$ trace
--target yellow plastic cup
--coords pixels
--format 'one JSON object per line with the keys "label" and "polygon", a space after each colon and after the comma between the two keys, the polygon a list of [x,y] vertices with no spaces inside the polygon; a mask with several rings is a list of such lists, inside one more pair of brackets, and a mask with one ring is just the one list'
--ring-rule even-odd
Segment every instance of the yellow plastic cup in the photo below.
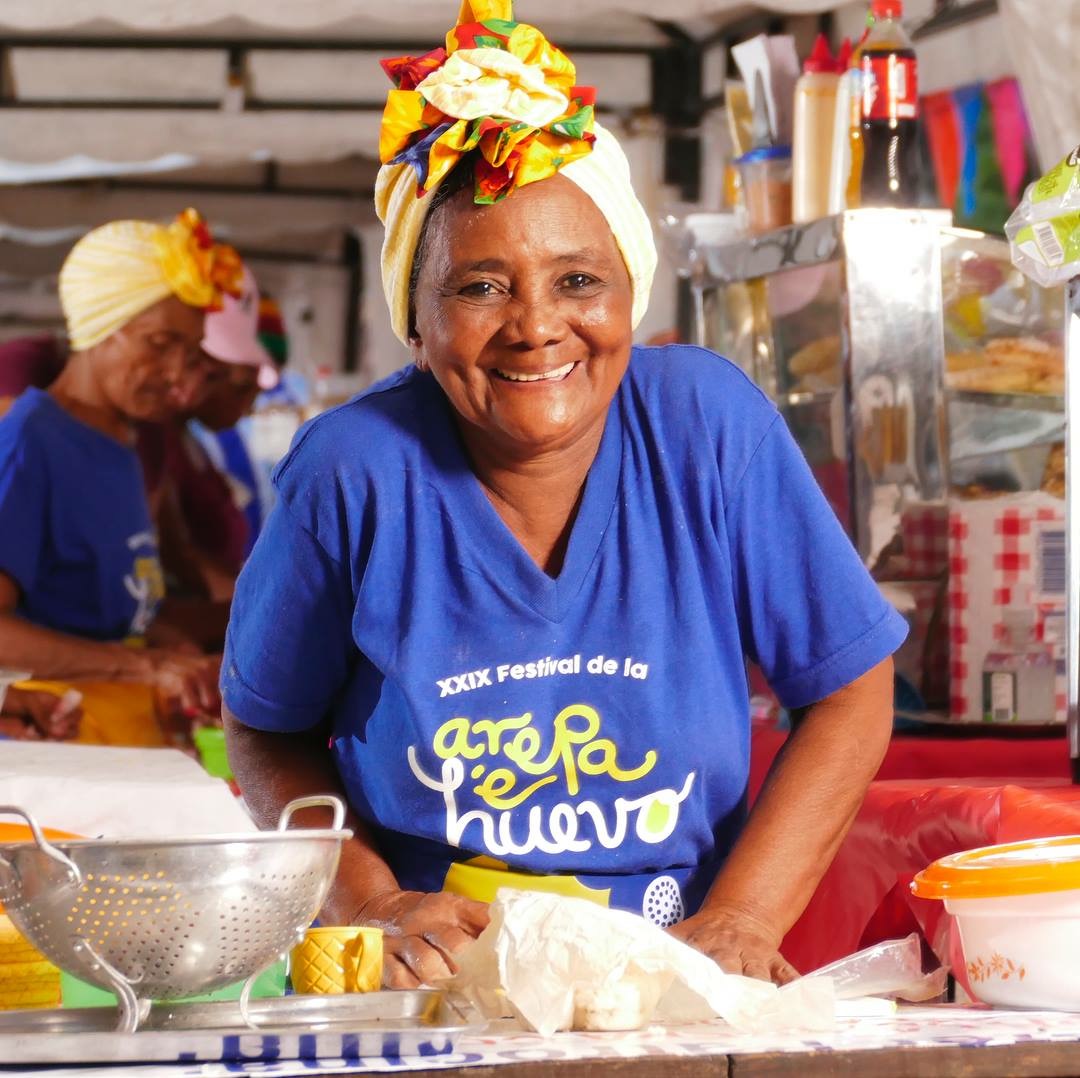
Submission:
{"label": "yellow plastic cup", "polygon": [[291,950],[290,969],[293,991],[299,994],[337,994],[376,991],[381,987],[383,960],[382,929],[357,926],[309,928],[303,941]]}

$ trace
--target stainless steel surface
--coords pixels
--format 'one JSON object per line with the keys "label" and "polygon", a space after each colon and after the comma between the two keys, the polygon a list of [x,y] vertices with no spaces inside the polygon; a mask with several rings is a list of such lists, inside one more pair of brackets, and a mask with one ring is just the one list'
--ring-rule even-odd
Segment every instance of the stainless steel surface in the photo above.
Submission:
{"label": "stainless steel surface", "polygon": [[701,247],[696,253],[697,264],[691,269],[690,277],[699,287],[708,288],[766,277],[778,272],[835,261],[840,256],[844,218],[836,216],[789,227],[747,239],[731,245]]}
{"label": "stainless steel surface", "polygon": [[945,390],[948,401],[988,407],[1033,411],[1061,414],[1065,409],[1065,399],[1062,395],[1025,393],[990,393],[952,389]]}
{"label": "stainless steel surface", "polygon": [[[280,958],[299,939],[318,912],[336,872],[341,842],[352,834],[340,828],[344,811],[339,799],[327,797],[316,802],[334,810],[334,829],[297,830],[156,840],[83,840],[48,843],[31,817],[17,808],[0,805],[0,812],[20,815],[29,821],[36,841],[0,846],[0,900],[16,927],[56,965],[76,976],[117,993],[121,1000],[121,1027],[130,1032],[137,1027],[141,1001],[178,998],[206,992],[252,977]],[[286,806],[279,827],[286,827],[293,812],[314,802]]]}
{"label": "stainless steel surface", "polygon": [[1067,677],[1067,729],[1074,782],[1080,782],[1080,550],[1077,545],[1080,540],[1080,375],[1076,366],[1080,363],[1080,277],[1070,282],[1066,292],[1066,412],[1067,416],[1066,441],[1067,627],[1066,661]]}
{"label": "stainless steel surface", "polygon": [[45,1065],[70,1063],[187,1062],[359,1058],[386,1055],[402,1056],[451,1052],[461,1034],[478,1030],[483,1023],[465,1001],[437,989],[328,996],[298,996],[250,1001],[249,1010],[260,1026],[256,1033],[244,1024],[238,1002],[154,1004],[140,1032],[120,1035],[112,1031],[116,1013],[108,1008],[72,1010],[0,1012],[0,1060],[5,1064]]}
{"label": "stainless steel surface", "polygon": [[942,317],[940,231],[952,222],[946,211],[864,210],[844,214],[844,244],[850,350],[849,369],[854,537],[858,551],[872,565],[899,530],[901,514],[907,504],[943,502],[948,490],[948,456],[944,441],[944,329]]}

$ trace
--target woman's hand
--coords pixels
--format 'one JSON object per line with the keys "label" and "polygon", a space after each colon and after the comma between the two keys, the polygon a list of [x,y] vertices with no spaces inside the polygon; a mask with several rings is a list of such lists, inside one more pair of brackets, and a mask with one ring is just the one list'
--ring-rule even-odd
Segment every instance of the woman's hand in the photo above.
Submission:
{"label": "woman's hand", "polygon": [[3,705],[3,718],[21,723],[23,727],[21,734],[13,724],[7,724],[8,736],[30,740],[68,740],[76,736],[83,713],[81,693],[71,690],[59,697],[52,693],[41,691],[13,688],[9,689]]}
{"label": "woman's hand", "polygon": [[714,959],[724,971],[782,984],[795,980],[800,974],[779,954],[780,934],[760,919],[745,911],[729,907],[705,907],[697,914],[670,928],[671,934]]}
{"label": "woman's hand", "polygon": [[384,961],[383,982],[385,987],[408,989],[449,977],[458,970],[453,956],[474,940],[489,923],[488,904],[444,892],[430,893],[410,891],[393,891],[378,895],[366,902],[355,919],[358,923],[374,925],[384,930]]}
{"label": "woman's hand", "polygon": [[201,715],[216,717],[220,712],[220,698],[218,688],[221,657],[195,654],[175,649],[151,649],[145,651],[150,683],[164,700],[167,710],[190,717]]}

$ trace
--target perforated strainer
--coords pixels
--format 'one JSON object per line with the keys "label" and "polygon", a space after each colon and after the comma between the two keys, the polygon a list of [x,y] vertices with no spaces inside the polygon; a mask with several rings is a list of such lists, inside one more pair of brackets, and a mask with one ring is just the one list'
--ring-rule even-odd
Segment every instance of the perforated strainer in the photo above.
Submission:
{"label": "perforated strainer", "polygon": [[[133,1033],[150,1000],[175,999],[207,992],[257,975],[280,958],[297,942],[318,912],[336,872],[341,844],[353,832],[341,829],[345,809],[338,798],[327,796],[293,800],[282,812],[277,831],[157,840],[77,840],[49,843],[32,815],[14,806],[0,806],[0,813],[21,816],[30,825],[35,841],[0,846],[0,901],[18,930],[54,963],[75,976],[117,993],[121,1008],[119,1030]],[[332,830],[287,829],[292,816],[299,809],[317,806],[333,809]]]}

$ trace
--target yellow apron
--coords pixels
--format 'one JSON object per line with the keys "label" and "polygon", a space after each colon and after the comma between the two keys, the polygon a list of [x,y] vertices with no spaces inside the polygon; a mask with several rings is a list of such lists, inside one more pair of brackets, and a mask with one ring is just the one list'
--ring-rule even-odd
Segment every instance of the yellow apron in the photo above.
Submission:
{"label": "yellow apron", "polygon": [[445,891],[478,901],[491,902],[500,888],[549,893],[586,899],[604,907],[610,906],[610,890],[589,888],[573,876],[546,876],[510,871],[506,864],[490,857],[480,856],[465,862],[453,863],[448,870],[444,884]]}

